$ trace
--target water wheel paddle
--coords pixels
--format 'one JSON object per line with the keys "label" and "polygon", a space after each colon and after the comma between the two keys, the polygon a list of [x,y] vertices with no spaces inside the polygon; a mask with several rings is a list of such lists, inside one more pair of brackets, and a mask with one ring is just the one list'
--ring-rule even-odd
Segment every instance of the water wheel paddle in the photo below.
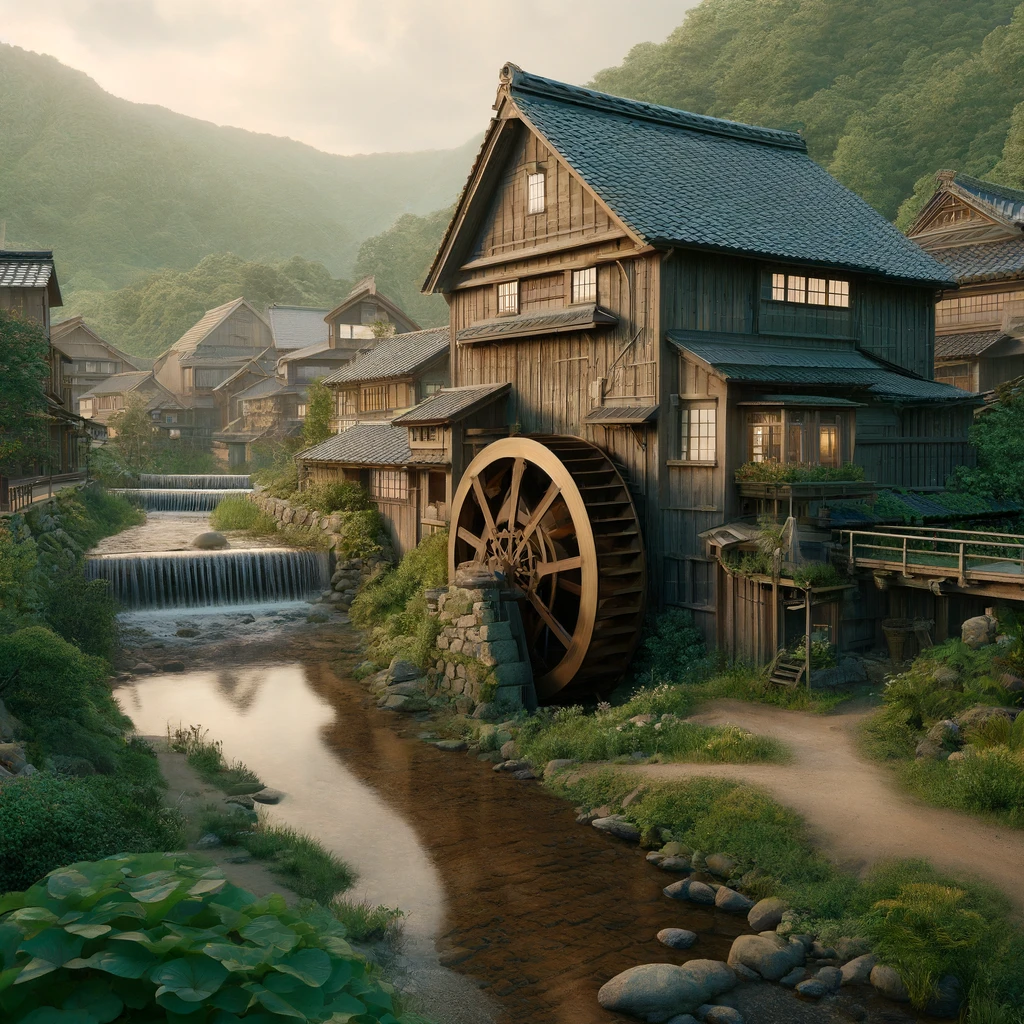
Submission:
{"label": "water wheel paddle", "polygon": [[550,699],[565,689],[593,692],[610,688],[625,671],[637,643],[644,616],[647,584],[644,550],[638,518],[626,484],[603,450],[582,439],[562,436],[516,437],[499,440],[482,451],[467,467],[454,496],[449,544],[450,579],[460,564],[468,561],[501,573],[524,595],[520,603],[539,700]]}

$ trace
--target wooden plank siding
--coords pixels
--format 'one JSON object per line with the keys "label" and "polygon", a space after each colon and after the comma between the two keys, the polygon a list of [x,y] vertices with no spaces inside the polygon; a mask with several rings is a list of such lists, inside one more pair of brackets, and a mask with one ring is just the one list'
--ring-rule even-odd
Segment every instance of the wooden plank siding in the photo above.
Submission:
{"label": "wooden plank siding", "polygon": [[850,286],[856,325],[855,334],[858,346],[869,354],[902,367],[928,379],[933,377],[934,355],[934,303],[922,301],[923,292],[921,288],[900,287],[867,281]]}

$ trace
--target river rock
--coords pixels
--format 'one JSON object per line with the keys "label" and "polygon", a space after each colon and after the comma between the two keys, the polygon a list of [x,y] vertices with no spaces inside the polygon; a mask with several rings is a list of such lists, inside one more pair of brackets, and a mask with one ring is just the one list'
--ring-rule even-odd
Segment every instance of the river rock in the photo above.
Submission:
{"label": "river rock", "polygon": [[248,613],[241,616],[238,620],[239,624],[253,624],[256,620],[254,615]]}
{"label": "river rock", "polygon": [[756,932],[769,931],[778,927],[788,906],[783,900],[775,897],[769,897],[756,902],[750,910],[747,916],[750,927]]}
{"label": "river rock", "polygon": [[960,713],[956,717],[956,722],[962,731],[977,727],[992,718],[1003,717],[1012,722],[1016,718],[1017,710],[1004,707],[985,705],[977,705]]}
{"label": "river rock", "polygon": [[599,1004],[607,1010],[628,1015],[653,1024],[662,1024],[682,1014],[691,1012],[734,986],[736,981],[734,974],[726,965],[718,961],[692,960],[681,966],[666,964],[649,964],[632,968],[618,975],[601,987],[598,994]]}
{"label": "river rock", "polygon": [[[791,989],[795,989],[807,976],[807,970],[803,967],[796,967],[785,975],[779,980],[779,984],[783,987]],[[733,965],[735,970],[740,965]]]}
{"label": "river rock", "polygon": [[939,688],[948,689],[955,687],[959,680],[959,672],[950,666],[946,665],[940,665],[932,672],[931,677],[934,684]]}
{"label": "river rock", "polygon": [[501,745],[500,752],[504,760],[513,760],[519,757],[519,750],[514,740],[510,739]]}
{"label": "river rock", "polygon": [[184,627],[177,629],[175,635],[182,638],[193,638],[199,635],[199,630],[191,627]]}
{"label": "river rock", "polygon": [[38,770],[30,763],[25,763],[17,773],[17,777],[30,777],[36,774]]}
{"label": "river rock", "polygon": [[955,1019],[960,1017],[964,996],[962,986],[958,978],[952,975],[947,975],[939,981],[933,994],[926,1005],[925,1011],[928,1015],[941,1019]]}
{"label": "river rock", "polygon": [[689,858],[693,851],[683,843],[676,841],[669,841],[661,848],[660,852],[667,857],[684,856]]}
{"label": "river rock", "polygon": [[252,799],[256,802],[266,804],[278,804],[284,797],[286,793],[270,787],[264,787],[264,788],[252,794]]}
{"label": "river rock", "polygon": [[216,550],[225,549],[230,546],[226,537],[221,533],[214,531],[209,531],[199,535],[193,540],[191,545],[194,549],[201,550]]}
{"label": "river rock", "polygon": [[802,943],[795,940],[787,940],[772,934],[742,935],[734,940],[728,956],[728,963],[733,964],[740,964],[756,972],[763,978],[770,981],[778,981],[796,967],[803,965],[806,957],[806,951]]}
{"label": "river rock", "polygon": [[795,991],[801,996],[806,998],[817,999],[821,998],[826,995],[829,990],[827,986],[820,980],[816,978],[811,978],[798,983],[795,987]]}
{"label": "river rock", "polygon": [[825,985],[829,991],[838,991],[841,985],[842,979],[842,975],[840,969],[834,966],[826,966],[819,969],[816,973],[814,977]]}
{"label": "river rock", "polygon": [[414,696],[422,693],[426,684],[426,680],[423,678],[415,680],[394,684],[387,686],[384,691],[384,695],[389,696],[393,695],[408,696]]}
{"label": "river rock", "polygon": [[868,953],[851,960],[841,968],[841,985],[858,984],[864,984],[869,981],[871,973],[877,962],[877,958],[874,954]]}
{"label": "river rock", "polygon": [[396,657],[391,661],[388,670],[389,683],[400,683],[415,679],[421,676],[422,673],[418,667],[410,661],[401,659]]}
{"label": "river rock", "polygon": [[815,959],[824,960],[836,959],[837,955],[835,949],[824,945],[817,940],[813,940],[808,950],[809,955]]}
{"label": "river rock", "polygon": [[691,871],[691,866],[689,858],[682,856],[667,857],[660,855],[660,859],[657,863],[657,866],[664,871],[683,874]]}
{"label": "river rock", "polygon": [[233,805],[237,805],[249,810],[254,809],[254,799],[252,795],[246,794],[234,794],[226,798],[225,803]]}
{"label": "river rock", "polygon": [[591,823],[593,828],[621,839],[632,842],[639,842],[641,832],[637,826],[617,815],[608,817],[595,819]]}
{"label": "river rock", "polygon": [[2,743],[0,746],[0,764],[8,770],[16,774],[28,763],[26,757],[24,748],[19,744],[13,743]]}
{"label": "river rock", "polygon": [[730,878],[739,866],[736,860],[723,854],[713,854],[706,857],[705,862],[706,868],[708,872],[718,877],[726,879]]}
{"label": "river rock", "polygon": [[461,739],[442,739],[433,741],[432,745],[443,751],[452,752],[460,752],[467,750],[467,744],[465,740]]}
{"label": "river rock", "polygon": [[678,928],[666,928],[659,931],[656,936],[659,942],[670,948],[677,949],[689,949],[695,944],[698,938],[697,934],[689,930]]}
{"label": "river rock", "polygon": [[738,1010],[730,1006],[722,1005],[705,1005],[697,1009],[694,1016],[705,1024],[744,1024],[744,1018]]}
{"label": "river rock", "polygon": [[700,1024],[695,1016],[688,1014],[680,1014],[673,1017],[668,1020],[667,1024]]}
{"label": "river rock", "polygon": [[156,668],[153,664],[146,662],[139,662],[134,667],[134,673],[141,675],[152,674],[156,672]]}
{"label": "river rock", "polygon": [[843,964],[870,952],[870,942],[863,937],[853,936],[851,937],[842,937],[836,941],[835,945],[837,956]]}
{"label": "river rock", "polygon": [[575,759],[553,759],[546,764],[543,775],[547,779],[560,770],[569,767],[578,763]]}
{"label": "river rock", "polygon": [[1017,693],[1024,691],[1024,679],[1012,673],[1003,673],[999,676],[998,681],[1008,692]]}
{"label": "river rock", "polygon": [[722,886],[715,892],[715,905],[720,909],[732,912],[748,912],[754,905],[750,899],[742,894],[726,886]]}
{"label": "river rock", "polygon": [[987,615],[983,615],[966,619],[961,626],[962,641],[971,648],[976,649],[994,643],[997,632],[997,621],[994,617]]}
{"label": "river rock", "polygon": [[870,983],[880,995],[895,1002],[905,1003],[909,1002],[909,993],[898,972],[892,967],[880,964],[876,964],[871,971],[869,977]]}
{"label": "river rock", "polygon": [[211,849],[219,847],[222,845],[220,838],[215,833],[206,833],[199,838],[195,844],[195,849]]}
{"label": "river rock", "polygon": [[715,891],[711,886],[699,881],[686,879],[671,884],[663,889],[663,893],[670,898],[687,901],[704,905],[713,905],[715,901]]}
{"label": "river rock", "polygon": [[537,777],[532,769],[526,768],[515,771],[511,774],[513,778],[519,781],[528,781],[535,780]]}
{"label": "river rock", "polygon": [[168,673],[181,673],[186,671],[186,666],[184,662],[179,660],[167,661],[161,665],[161,670]]}
{"label": "river rock", "polygon": [[405,713],[412,713],[429,710],[429,704],[427,699],[422,693],[415,693],[411,695],[394,694],[385,696],[383,703],[378,705],[385,709]]}

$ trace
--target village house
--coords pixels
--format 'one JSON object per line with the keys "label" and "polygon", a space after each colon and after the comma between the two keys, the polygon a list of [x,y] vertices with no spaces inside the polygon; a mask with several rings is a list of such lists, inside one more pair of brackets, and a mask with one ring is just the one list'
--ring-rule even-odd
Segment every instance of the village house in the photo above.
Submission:
{"label": "village house", "polygon": [[148,361],[140,360],[126,354],[105,340],[86,324],[82,316],[75,316],[50,326],[51,344],[71,360],[64,373],[70,386],[70,408],[76,412],[79,407],[79,398],[107,377],[124,372],[149,369]]}
{"label": "village house", "polygon": [[[534,76],[508,64],[501,73],[495,114],[424,287],[449,301],[452,388],[508,385],[499,439],[478,450],[475,430],[497,434],[492,404],[460,420],[463,452],[452,456],[450,572],[465,562],[492,567],[518,588],[540,697],[570,685],[599,689],[616,681],[630,661],[647,604],[687,608],[711,644],[739,657],[765,661],[788,636],[771,584],[734,572],[727,558],[733,545],[712,533],[737,520],[755,528],[758,511],[819,521],[837,484],[819,484],[773,489],[757,479],[784,475],[792,465],[839,479],[842,494],[869,494],[881,486],[936,489],[972,454],[966,436],[975,398],[933,379],[935,292],[953,285],[951,273],[810,159],[802,137],[601,94]],[[877,616],[857,595],[822,610],[840,644],[874,643]]]}
{"label": "village house", "polygon": [[956,286],[943,289],[936,305],[935,379],[970,391],[984,392],[1024,375],[1024,191],[949,171],[937,173],[938,186],[909,229],[907,235],[928,252],[956,282]]}
{"label": "village house", "polygon": [[121,372],[103,379],[79,399],[79,414],[90,424],[98,423],[105,427],[107,437],[117,437],[117,430],[110,424],[113,417],[127,409],[134,403],[140,403],[148,414],[155,429],[166,438],[178,438],[191,432],[186,410],[176,397],[155,379],[151,370]]}
{"label": "village house", "polygon": [[273,352],[273,338],[269,323],[247,300],[238,298],[209,311],[172,346],[156,360],[153,371],[157,382],[174,396],[187,413],[188,424],[201,436],[209,436],[226,426],[226,404],[218,399],[215,389],[252,360]]}
{"label": "village house", "polygon": [[0,250],[0,309],[10,310],[41,325],[51,343],[48,358],[50,372],[46,393],[49,421],[48,457],[36,464],[22,466],[18,477],[10,478],[0,475],[0,509],[7,510],[32,497],[33,481],[39,477],[71,479],[83,472],[88,441],[82,421],[72,404],[71,359],[51,342],[51,309],[63,305],[52,251],[22,251]]}
{"label": "village house", "polygon": [[394,302],[377,289],[375,278],[371,275],[360,280],[338,306],[326,314],[325,318],[328,328],[328,340],[331,347],[350,351],[350,358],[373,346],[375,337],[373,325],[392,324],[396,335],[420,330],[419,326]]}

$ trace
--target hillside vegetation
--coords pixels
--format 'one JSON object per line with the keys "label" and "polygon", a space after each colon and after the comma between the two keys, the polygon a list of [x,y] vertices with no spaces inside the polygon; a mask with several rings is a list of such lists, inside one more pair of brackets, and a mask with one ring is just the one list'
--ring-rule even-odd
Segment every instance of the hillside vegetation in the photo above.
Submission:
{"label": "hillside vegetation", "polygon": [[76,292],[60,312],[60,318],[80,313],[102,337],[132,354],[154,357],[168,348],[208,310],[243,295],[261,312],[272,303],[332,307],[348,294],[350,282],[334,278],[324,266],[298,257],[276,264],[248,261],[229,252],[208,256],[188,271],[164,270],[118,290]]}
{"label": "hillside vegetation", "polygon": [[598,72],[591,86],[612,93],[760,125],[798,129],[805,134],[812,157],[891,219],[918,184],[930,192],[933,171],[948,167],[1015,185],[1024,181],[1024,107],[1019,74],[1024,58],[1024,4],[1011,0],[823,0],[703,0],[664,43],[636,45],[620,66]]}
{"label": "hillside vegetation", "polygon": [[[145,271],[191,268],[210,253],[234,252],[243,258],[272,264],[298,254],[324,264],[335,275],[348,274],[362,240],[390,225],[404,212],[426,213],[453,201],[473,156],[473,143],[448,151],[342,157],[327,154],[295,141],[211,124],[154,106],[131,103],[108,94],[84,74],[48,57],[0,44],[0,220],[6,220],[6,246],[54,248],[64,291],[116,288],[136,281]],[[382,146],[393,144],[393,131],[382,135]]]}

